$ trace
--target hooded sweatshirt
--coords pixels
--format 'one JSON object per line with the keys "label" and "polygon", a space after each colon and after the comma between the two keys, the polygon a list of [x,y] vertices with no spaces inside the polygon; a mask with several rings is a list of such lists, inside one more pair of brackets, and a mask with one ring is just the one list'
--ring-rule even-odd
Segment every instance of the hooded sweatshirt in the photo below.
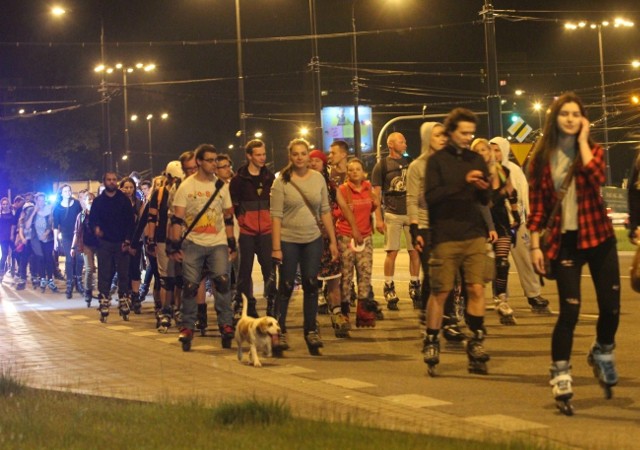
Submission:
{"label": "hooded sweatshirt", "polygon": [[421,143],[421,155],[410,164],[408,169],[406,182],[407,184],[407,194],[406,198],[407,208],[407,212],[411,224],[417,220],[419,228],[424,229],[429,228],[428,212],[427,205],[424,194],[426,184],[425,179],[426,175],[427,161],[431,154],[430,143],[433,128],[437,125],[443,126],[436,122],[424,122],[420,129]]}
{"label": "hooded sweatshirt", "polygon": [[528,191],[529,189],[528,182],[524,173],[520,166],[514,163],[509,160],[510,144],[508,140],[502,137],[495,137],[489,141],[490,143],[499,145],[502,155],[502,166],[506,168],[510,171],[510,179],[514,188],[516,189],[518,196],[518,210],[523,224],[524,224],[529,213],[529,198]]}

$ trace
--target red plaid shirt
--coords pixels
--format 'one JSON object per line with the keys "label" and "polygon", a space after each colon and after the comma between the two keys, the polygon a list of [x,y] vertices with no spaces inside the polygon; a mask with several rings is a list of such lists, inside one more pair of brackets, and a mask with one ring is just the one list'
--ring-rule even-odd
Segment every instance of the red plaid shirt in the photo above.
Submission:
{"label": "red plaid shirt", "polygon": [[[595,247],[614,235],[613,225],[607,216],[600,188],[605,181],[605,166],[603,158],[603,149],[597,145],[592,149],[593,159],[585,166],[579,161],[574,173],[574,179],[576,186],[578,209],[578,249],[586,249]],[[533,232],[540,232],[546,225],[549,216],[557,198],[552,179],[550,166],[548,165],[543,169],[543,174],[538,187],[534,186],[533,180],[529,180],[529,190],[530,212],[527,222],[527,228]],[[551,259],[557,258],[560,246],[561,224],[561,211],[551,227],[550,247],[546,255]],[[532,161],[532,165],[536,163]]]}

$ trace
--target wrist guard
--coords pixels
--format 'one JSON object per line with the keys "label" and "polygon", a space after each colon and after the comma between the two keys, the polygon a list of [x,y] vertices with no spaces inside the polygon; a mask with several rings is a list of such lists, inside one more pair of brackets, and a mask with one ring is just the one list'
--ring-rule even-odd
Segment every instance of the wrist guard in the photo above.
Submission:
{"label": "wrist guard", "polygon": [[226,217],[225,215],[224,220],[224,224],[227,226],[233,226],[234,224],[233,216]]}
{"label": "wrist guard", "polygon": [[230,251],[235,252],[237,249],[237,245],[235,237],[229,237],[231,238],[227,238],[227,243]]}
{"label": "wrist guard", "polygon": [[157,246],[156,242],[154,240],[148,239],[146,243],[146,247],[147,251],[152,253],[156,251]]}
{"label": "wrist guard", "polygon": [[177,217],[174,215],[172,215],[170,221],[172,225],[176,225],[185,226],[186,224],[185,220],[182,218]]}
{"label": "wrist guard", "polygon": [[512,215],[517,226],[515,227],[518,227],[521,223],[521,219],[520,215],[518,211],[511,211]]}

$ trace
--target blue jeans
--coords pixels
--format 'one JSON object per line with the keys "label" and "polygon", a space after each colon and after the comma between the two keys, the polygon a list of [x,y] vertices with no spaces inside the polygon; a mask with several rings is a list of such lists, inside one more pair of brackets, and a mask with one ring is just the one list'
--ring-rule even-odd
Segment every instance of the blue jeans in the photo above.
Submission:
{"label": "blue jeans", "polygon": [[73,281],[74,277],[81,277],[82,275],[84,260],[82,256],[78,254],[74,257],[71,256],[70,253],[72,245],[72,241],[73,235],[70,239],[63,235],[62,240],[62,248],[58,250],[64,253],[65,259],[65,274],[67,281]]}
{"label": "blue jeans", "polygon": [[183,290],[181,307],[183,318],[183,327],[194,330],[197,317],[197,310],[196,299],[198,288],[203,276],[207,275],[211,277],[214,290],[215,308],[217,313],[218,325],[231,325],[233,321],[233,312],[231,307],[230,272],[228,245],[220,245],[212,247],[204,247],[187,240],[181,245],[184,256],[182,264]]}
{"label": "blue jeans", "polygon": [[300,266],[303,291],[303,301],[304,333],[317,330],[316,320],[318,305],[318,290],[317,277],[320,266],[320,260],[323,250],[323,241],[320,237],[312,242],[301,244],[297,243],[281,242],[283,258],[280,274],[278,293],[276,297],[276,308],[279,324],[283,333],[286,332],[286,321],[289,302],[293,289],[297,267]]}

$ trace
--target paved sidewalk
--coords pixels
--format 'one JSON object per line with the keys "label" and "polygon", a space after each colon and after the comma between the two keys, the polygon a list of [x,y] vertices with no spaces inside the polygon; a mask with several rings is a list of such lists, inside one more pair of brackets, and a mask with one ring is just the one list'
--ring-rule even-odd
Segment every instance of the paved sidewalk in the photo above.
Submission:
{"label": "paved sidewalk", "polygon": [[[281,359],[269,359],[261,370],[237,362],[235,344],[233,350],[222,350],[218,332],[212,327],[206,337],[195,337],[191,353],[181,352],[175,328],[165,335],[155,332],[151,300],[145,302],[142,316],[131,315],[130,322],[121,321],[114,306],[107,324],[99,323],[96,309],[87,309],[79,296],[65,301],[64,294],[42,294],[33,290],[15,291],[4,285],[0,288],[0,365],[13,367],[32,386],[82,393],[148,401],[194,398],[207,404],[250,397],[285,400],[296,414],[310,419],[349,420],[381,428],[476,439],[521,439],[553,442],[564,448],[635,448],[640,439],[638,360],[631,334],[639,314],[630,297],[621,328],[629,339],[620,341],[618,357],[621,362],[621,385],[615,389],[614,399],[606,402],[583,360],[594,329],[594,319],[586,305],[576,337],[574,376],[576,383],[576,416],[569,418],[556,414],[547,381],[549,334],[556,317],[530,314],[522,297],[512,302],[520,323],[514,327],[501,327],[493,310],[486,313],[489,330],[487,347],[492,356],[488,377],[467,374],[466,359],[461,348],[444,346],[439,378],[428,378],[421,356],[420,330],[406,295],[406,262],[401,259],[396,284],[401,297],[400,312],[388,312],[375,329],[354,329],[351,340],[334,339],[327,316],[320,316],[325,347],[321,358],[308,355],[302,338],[301,295],[298,291],[292,298],[290,336],[292,349]],[[374,287],[380,294],[382,257],[376,254]],[[516,275],[509,281],[513,292],[518,291]],[[209,325],[216,323],[214,314],[210,312]]]}

